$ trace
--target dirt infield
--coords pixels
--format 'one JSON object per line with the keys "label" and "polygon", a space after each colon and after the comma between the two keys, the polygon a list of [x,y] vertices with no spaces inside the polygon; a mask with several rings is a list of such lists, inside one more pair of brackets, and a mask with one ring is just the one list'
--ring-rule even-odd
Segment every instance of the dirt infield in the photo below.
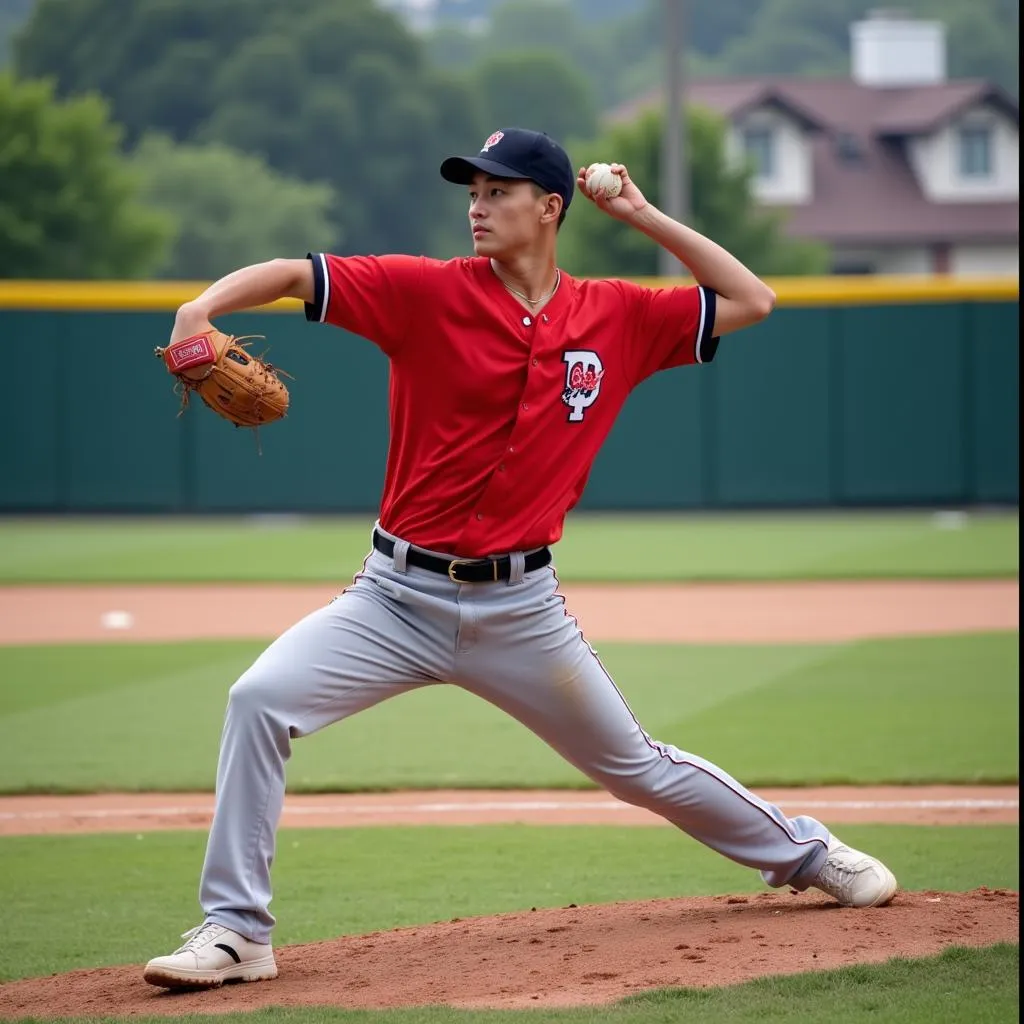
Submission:
{"label": "dirt infield", "polygon": [[97,969],[0,985],[0,1018],[78,1016],[215,1014],[266,1007],[324,1006],[367,1009],[442,1003],[465,1008],[564,1006],[606,1003],[646,989],[670,986],[705,987],[739,983],[766,974],[791,974],[861,963],[877,963],[897,955],[912,957],[934,954],[951,945],[979,946],[1018,941],[1019,894],[1002,890],[977,889],[966,893],[931,892],[899,893],[889,907],[870,910],[845,910],[820,894],[761,893],[756,895],[661,900],[517,912],[496,917],[450,921],[288,947],[278,951],[280,977],[274,982],[171,995],[144,984],[138,966]]}
{"label": "dirt infield", "polygon": [[[278,949],[281,977],[273,983],[170,996],[142,983],[139,965],[91,970],[0,985],[0,1018],[215,1013],[275,1006],[325,1005],[366,1009],[444,1003],[461,1007],[535,1007],[604,1003],[652,987],[729,985],[768,973],[784,974],[936,953],[951,945],[979,946],[1019,940],[1019,898],[1016,892],[979,888],[966,893],[900,891],[888,908],[860,911],[841,909],[821,894],[781,892],[534,910],[495,917],[437,923]],[[569,607],[591,640],[703,642],[843,642],[860,638],[1019,629],[1019,585],[1014,581],[564,587]],[[337,588],[318,586],[0,587],[0,644],[271,637],[334,595]],[[454,792],[289,796],[282,823],[287,827],[497,823],[669,826],[659,818],[597,792]],[[762,790],[789,814],[810,813],[831,827],[853,822],[932,824],[1016,824],[1019,820],[1019,787],[944,787]],[[209,794],[101,794],[85,797],[0,797],[0,835],[207,828],[213,806]]]}
{"label": "dirt infield", "polygon": [[[595,791],[512,791],[458,790],[352,794],[316,794],[288,795],[281,821],[282,827],[348,827],[433,825],[464,826],[481,824],[671,826],[659,816]],[[836,787],[758,790],[759,795],[781,807],[788,815],[810,814],[829,825],[875,823],[933,825],[1017,824],[1019,820],[1019,787],[1013,786]],[[206,829],[212,820],[213,796],[205,793],[111,793],[82,796],[0,796],[0,835],[69,834],[84,832],[144,832],[174,829]]]}
{"label": "dirt infield", "polygon": [[[567,606],[591,641],[767,643],[840,642],[873,637],[904,636],[1019,629],[1019,583],[1015,580],[975,581],[890,581],[738,584],[563,585]],[[273,637],[336,594],[340,587],[325,585],[209,585],[59,586],[0,587],[0,644],[29,644],[55,642],[100,642]]]}

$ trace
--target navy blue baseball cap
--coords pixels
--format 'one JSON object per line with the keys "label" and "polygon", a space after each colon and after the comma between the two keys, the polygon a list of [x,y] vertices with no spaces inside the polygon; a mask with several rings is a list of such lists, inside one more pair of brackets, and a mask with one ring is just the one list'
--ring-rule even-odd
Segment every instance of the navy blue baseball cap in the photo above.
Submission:
{"label": "navy blue baseball cap", "polygon": [[452,156],[442,162],[440,172],[443,178],[456,184],[469,185],[477,172],[483,172],[497,177],[532,180],[549,192],[563,197],[563,210],[568,210],[575,188],[575,174],[568,155],[564,149],[546,134],[521,128],[505,128],[491,133],[477,155],[470,157]]}

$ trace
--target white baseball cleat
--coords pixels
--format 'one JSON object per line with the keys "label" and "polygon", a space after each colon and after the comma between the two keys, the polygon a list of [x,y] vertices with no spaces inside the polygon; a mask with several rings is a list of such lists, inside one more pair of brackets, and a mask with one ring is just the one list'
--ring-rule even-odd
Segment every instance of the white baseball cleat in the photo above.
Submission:
{"label": "white baseball cleat", "polygon": [[207,922],[182,935],[188,941],[172,954],[155,958],[149,961],[143,972],[144,980],[153,985],[168,988],[214,988],[231,981],[244,982],[273,979],[277,977],[277,968],[271,945],[253,942],[236,932],[218,924]]}
{"label": "white baseball cleat", "polygon": [[836,837],[832,836],[829,841],[827,859],[812,885],[831,896],[844,906],[863,908],[883,906],[891,900],[897,891],[897,880],[891,871],[879,860],[840,842]]}

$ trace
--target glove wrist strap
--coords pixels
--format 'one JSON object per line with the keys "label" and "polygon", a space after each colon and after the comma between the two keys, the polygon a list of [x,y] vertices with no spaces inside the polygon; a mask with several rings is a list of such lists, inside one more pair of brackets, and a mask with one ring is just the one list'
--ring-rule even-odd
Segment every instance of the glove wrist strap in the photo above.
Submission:
{"label": "glove wrist strap", "polygon": [[173,374],[178,374],[189,369],[201,366],[214,364],[217,359],[217,353],[212,341],[207,334],[202,334],[177,341],[163,349],[161,353],[169,371]]}

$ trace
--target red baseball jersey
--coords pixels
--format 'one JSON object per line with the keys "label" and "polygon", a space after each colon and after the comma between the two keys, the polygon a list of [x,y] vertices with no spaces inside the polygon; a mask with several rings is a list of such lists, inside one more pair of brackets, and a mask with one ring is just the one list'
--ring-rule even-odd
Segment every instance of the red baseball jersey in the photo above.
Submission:
{"label": "red baseball jersey", "polygon": [[537,315],[529,312],[505,289],[486,258],[459,258],[448,261],[402,255],[341,257],[311,253],[315,279],[315,302],[306,305],[307,319],[332,324],[376,343],[390,360],[390,439],[379,521],[386,530],[421,547],[469,558],[536,548],[559,540],[566,514],[579,500],[598,452],[632,388],[660,369],[710,361],[716,352],[714,291],[698,286],[650,289],[622,280],[577,280],[563,272],[556,293]]}

